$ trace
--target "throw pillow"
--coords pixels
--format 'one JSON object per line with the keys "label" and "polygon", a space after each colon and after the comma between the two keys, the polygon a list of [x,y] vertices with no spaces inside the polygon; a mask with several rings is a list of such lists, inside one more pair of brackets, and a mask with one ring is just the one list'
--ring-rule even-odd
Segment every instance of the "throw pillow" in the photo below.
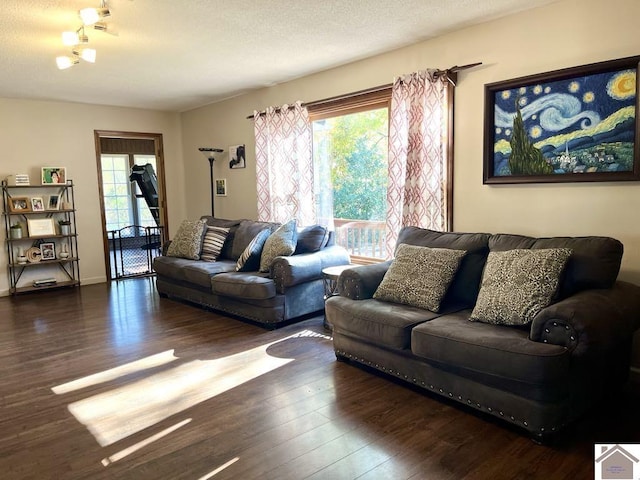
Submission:
{"label": "throw pillow", "polygon": [[487,323],[503,325],[527,325],[545,307],[551,303],[558,288],[561,275],[572,252],[570,249],[562,248],[558,249],[517,249],[505,251],[489,252],[477,301],[471,315],[471,319]]}
{"label": "throw pillow", "polygon": [[184,220],[181,224],[175,236],[172,240],[167,250],[167,256],[176,257],[180,257],[195,260],[199,260],[202,247],[203,237],[206,225],[205,221],[194,221]]}
{"label": "throw pillow", "polygon": [[281,256],[289,256],[293,254],[295,250],[297,241],[296,219],[293,219],[281,226],[270,235],[266,241],[261,255],[259,272],[269,272],[271,264],[276,257]]}
{"label": "throw pillow", "polygon": [[257,271],[259,266],[262,250],[267,239],[272,232],[268,229],[264,229],[255,236],[247,246],[238,259],[236,266],[236,271]]}
{"label": "throw pillow", "polygon": [[298,232],[296,249],[295,250],[295,254],[310,253],[316,252],[322,249],[326,244],[328,240],[329,232],[325,227],[318,225],[313,225],[305,228]]}
{"label": "throw pillow", "polygon": [[429,310],[438,313],[443,298],[466,252],[462,250],[423,247],[405,244],[400,244],[397,249],[395,258],[388,269],[373,296],[376,299],[409,305]]}
{"label": "throw pillow", "polygon": [[209,262],[215,262],[220,255],[230,229],[221,227],[207,226],[203,242],[201,256],[201,260]]}

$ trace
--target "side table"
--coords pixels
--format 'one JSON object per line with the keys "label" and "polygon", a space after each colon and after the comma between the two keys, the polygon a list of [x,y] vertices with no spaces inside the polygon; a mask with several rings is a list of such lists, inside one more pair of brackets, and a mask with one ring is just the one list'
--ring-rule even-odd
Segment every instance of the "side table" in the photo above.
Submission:
{"label": "side table", "polygon": [[[349,264],[329,267],[322,269],[322,275],[324,287],[324,299],[325,301],[332,296],[338,295],[337,284],[338,279],[341,273],[345,270],[353,267],[355,265]],[[331,325],[327,321],[325,313],[323,325],[327,330],[332,330]]]}

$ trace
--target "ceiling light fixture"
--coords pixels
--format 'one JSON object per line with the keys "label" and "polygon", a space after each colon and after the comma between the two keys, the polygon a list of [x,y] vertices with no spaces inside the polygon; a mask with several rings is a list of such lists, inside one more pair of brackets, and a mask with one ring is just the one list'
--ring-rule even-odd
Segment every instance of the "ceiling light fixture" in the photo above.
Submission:
{"label": "ceiling light fixture", "polygon": [[74,31],[66,31],[62,33],[62,40],[64,45],[69,46],[73,46],[81,44],[87,44],[89,40],[87,35],[86,35],[84,30],[84,26],[81,26],[78,30]]}

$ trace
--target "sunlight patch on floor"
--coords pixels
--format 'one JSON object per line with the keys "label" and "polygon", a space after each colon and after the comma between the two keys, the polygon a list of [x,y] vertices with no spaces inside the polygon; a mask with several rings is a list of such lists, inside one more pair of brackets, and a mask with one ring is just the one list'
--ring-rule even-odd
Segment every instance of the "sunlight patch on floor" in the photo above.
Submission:
{"label": "sunlight patch on floor", "polygon": [[57,394],[63,394],[113,380],[134,373],[153,368],[169,363],[178,359],[174,354],[174,350],[172,349],[161,353],[157,354],[135,361],[95,374],[91,375],[63,384],[53,387],[52,391]]}
{"label": "sunlight patch on floor", "polygon": [[175,425],[153,435],[148,438],[118,452],[108,457],[103,459],[101,463],[106,467],[115,462],[131,454],[161,438],[163,438],[179,428],[191,422],[191,417],[180,422]]}
{"label": "sunlight patch on floor", "polygon": [[[311,331],[304,331],[240,353],[217,359],[189,361],[108,391],[69,404],[68,409],[78,421],[86,426],[101,446],[110,445],[156,424],[187,409],[289,363],[295,359],[273,357],[267,351],[272,345],[295,338],[331,338]],[[57,393],[63,393],[77,389],[81,385],[94,384],[107,371],[112,377],[126,370],[133,365],[145,365],[146,358],[136,362],[52,388]],[[167,352],[147,358],[159,357],[155,361],[167,360]],[[91,379],[89,383],[83,384],[87,379]]]}
{"label": "sunlight patch on floor", "polygon": [[239,457],[236,457],[222,465],[211,472],[199,478],[198,480],[207,480],[211,478],[231,465],[239,460]]}

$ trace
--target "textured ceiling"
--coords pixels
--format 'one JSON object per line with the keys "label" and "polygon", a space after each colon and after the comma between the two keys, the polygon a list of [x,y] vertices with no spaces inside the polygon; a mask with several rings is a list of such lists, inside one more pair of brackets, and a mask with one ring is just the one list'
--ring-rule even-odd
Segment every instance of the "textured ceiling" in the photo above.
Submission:
{"label": "textured ceiling", "polygon": [[445,32],[515,12],[551,3],[558,0],[325,0],[181,0],[113,0],[108,3],[112,12],[109,23],[118,35],[87,30],[91,46],[97,49],[96,64],[82,63],[66,70],[57,70],[55,56],[67,54],[70,49],[62,45],[60,32],[79,28],[77,12],[80,8],[100,6],[99,0],[2,0],[0,25],[0,97],[57,100],[173,111],[182,111],[234,96],[248,90],[275,84],[388,51],[439,35]]}

